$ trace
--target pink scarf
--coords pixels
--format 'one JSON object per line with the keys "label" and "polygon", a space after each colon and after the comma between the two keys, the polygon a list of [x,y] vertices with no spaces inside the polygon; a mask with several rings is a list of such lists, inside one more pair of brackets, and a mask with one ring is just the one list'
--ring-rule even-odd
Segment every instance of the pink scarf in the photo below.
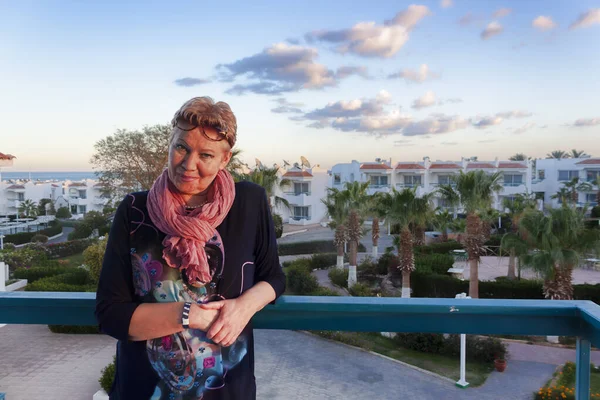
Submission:
{"label": "pink scarf", "polygon": [[208,196],[210,202],[190,213],[185,212],[185,202],[169,180],[167,170],[165,170],[154,183],[148,195],[147,206],[150,218],[157,228],[166,234],[163,244],[163,256],[169,267],[186,270],[190,283],[199,282],[206,285],[211,279],[205,247],[206,242],[213,237],[216,227],[220,225],[228,213],[233,203],[235,196],[235,187],[233,179],[229,172],[222,170],[216,175]]}

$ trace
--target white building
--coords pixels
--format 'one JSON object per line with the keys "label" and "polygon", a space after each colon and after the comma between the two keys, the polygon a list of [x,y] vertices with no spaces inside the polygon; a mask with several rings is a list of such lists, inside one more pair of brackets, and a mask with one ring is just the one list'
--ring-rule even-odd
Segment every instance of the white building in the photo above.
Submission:
{"label": "white building", "polygon": [[[432,161],[426,156],[423,161],[417,162],[401,161],[393,165],[391,160],[384,160],[378,159],[374,162],[360,163],[354,159],[351,163],[338,164],[332,167],[329,186],[342,189],[345,182],[370,182],[369,194],[377,192],[390,192],[392,187],[398,190],[405,188],[416,188],[418,195],[434,192],[438,186],[450,183],[451,176],[456,174],[460,171],[482,170],[491,173],[500,172],[503,176],[502,181],[503,189],[494,195],[493,206],[500,211],[505,198],[510,198],[519,193],[523,194],[532,192],[532,169],[530,161],[501,161],[497,159],[493,161],[473,161],[464,158],[460,161]],[[448,206],[439,196],[435,201],[435,206],[444,208]]]}
{"label": "white building", "polygon": [[597,205],[596,200],[596,194],[599,189],[594,183],[596,179],[600,174],[600,158],[569,158],[567,159],[538,159],[536,162],[536,175],[532,187],[534,192],[541,198],[543,198],[545,204],[556,208],[559,204],[559,199],[551,199],[563,186],[574,178],[579,178],[580,183],[588,182],[590,190],[579,191],[578,196],[578,205],[582,206],[585,205],[593,206]]}
{"label": "white building", "polygon": [[275,194],[289,201],[290,209],[283,207],[278,207],[275,211],[282,216],[284,223],[299,225],[308,225],[321,223],[327,220],[326,210],[320,199],[325,199],[329,178],[327,171],[317,167],[307,168],[296,165],[292,168],[282,171],[282,178],[289,179],[292,183],[284,191]]}
{"label": "white building", "polygon": [[102,211],[108,200],[102,196],[101,188],[94,180],[87,180],[83,182],[73,182],[69,181],[59,182],[38,182],[26,181],[8,182],[4,181],[0,182],[0,215],[17,215],[18,209],[23,201],[30,200],[37,203],[44,198],[48,198],[54,203],[55,209],[62,207],[68,207],[74,218],[82,218],[89,211]]}

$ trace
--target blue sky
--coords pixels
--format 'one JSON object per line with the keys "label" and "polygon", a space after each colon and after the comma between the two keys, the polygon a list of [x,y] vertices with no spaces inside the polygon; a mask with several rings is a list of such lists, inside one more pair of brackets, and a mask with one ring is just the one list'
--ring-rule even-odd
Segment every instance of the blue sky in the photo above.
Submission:
{"label": "blue sky", "polygon": [[[2,120],[0,151],[17,156],[13,170],[88,170],[94,143],[119,128],[132,129],[168,121],[179,106],[190,97],[207,95],[230,104],[238,119],[238,145],[249,163],[257,157],[267,164],[306,157],[313,163],[325,167],[352,160],[369,161],[377,157],[416,161],[427,155],[434,159],[458,159],[462,156],[477,156],[481,159],[505,158],[519,151],[542,158],[550,150],[578,148],[600,157],[600,102],[600,1],[433,1],[416,2],[384,1],[356,3],[331,1],[277,2],[132,2],[26,1],[0,5],[0,116]],[[191,77],[192,86],[177,85],[176,80]]]}

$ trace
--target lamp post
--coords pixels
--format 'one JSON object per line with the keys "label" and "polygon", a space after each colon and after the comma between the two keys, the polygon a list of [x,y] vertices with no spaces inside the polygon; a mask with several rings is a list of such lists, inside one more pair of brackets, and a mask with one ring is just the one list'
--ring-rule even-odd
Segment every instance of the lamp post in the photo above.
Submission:
{"label": "lamp post", "polygon": [[[456,386],[463,388],[469,387],[469,383],[466,380],[466,334],[461,334],[460,339],[460,379],[456,382]],[[462,293],[455,296],[456,299],[462,299],[464,298],[468,299],[472,298],[464,293]]]}

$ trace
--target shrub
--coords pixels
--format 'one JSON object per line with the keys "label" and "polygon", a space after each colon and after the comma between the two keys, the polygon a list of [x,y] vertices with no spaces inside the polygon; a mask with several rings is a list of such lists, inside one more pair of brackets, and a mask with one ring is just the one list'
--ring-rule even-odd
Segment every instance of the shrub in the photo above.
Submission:
{"label": "shrub", "polygon": [[[337,253],[337,250],[332,240],[321,240],[319,241],[295,242],[278,244],[278,251],[280,256],[287,255],[312,254],[319,253]],[[359,242],[358,252],[365,252],[366,248]]]}
{"label": "shrub", "polygon": [[305,295],[317,291],[319,287],[317,279],[310,272],[309,259],[301,259],[294,262],[285,270],[287,286],[293,293],[300,295]]}
{"label": "shrub", "polygon": [[16,279],[27,279],[29,284],[34,282],[43,278],[51,277],[67,273],[74,269],[71,267],[34,267],[32,268],[20,268],[16,269],[13,275]]}
{"label": "shrub", "polygon": [[79,268],[70,268],[69,272],[39,279],[25,287],[25,291],[37,291],[76,292],[90,292],[96,290],[97,285],[93,283],[87,270]]}
{"label": "shrub", "polygon": [[316,291],[310,293],[309,295],[312,296],[339,296],[341,295],[337,292],[331,289],[324,287],[320,286]]}
{"label": "shrub", "polygon": [[337,253],[322,253],[318,254],[313,254],[310,259],[310,264],[313,269],[326,269],[332,266],[336,265],[337,259]]}
{"label": "shrub", "polygon": [[479,286],[479,298],[486,298],[509,299],[544,299],[542,286],[542,282],[533,280],[516,280],[512,281],[508,280],[502,280],[500,281],[480,281]]}
{"label": "shrub", "polygon": [[348,289],[351,296],[358,297],[372,297],[373,295],[373,291],[370,286],[367,285],[363,283],[356,283],[356,284],[352,286]]}
{"label": "shrub", "polygon": [[23,232],[9,235],[5,235],[4,243],[12,243],[16,245],[24,244],[34,241],[32,240],[36,235],[54,236],[60,234],[62,231],[62,227],[60,224],[35,232]]}
{"label": "shrub", "polygon": [[82,326],[74,325],[76,326],[68,325],[48,325],[49,330],[54,333],[75,334],[98,334],[101,332],[97,326]]}
{"label": "shrub", "polygon": [[382,275],[387,273],[387,268],[384,273],[380,273],[379,268],[379,263],[374,262],[371,258],[366,258],[362,263],[357,266],[357,271],[359,279],[365,279],[369,280],[373,279],[378,275]]}
{"label": "shrub", "polygon": [[[456,294],[464,292],[468,293],[469,282],[467,280],[463,281],[452,276],[435,274],[423,273],[415,271],[411,274],[411,278],[412,297],[452,298],[454,298]],[[480,282],[480,290],[483,282]]]}
{"label": "shrub", "polygon": [[96,241],[96,239],[79,239],[81,240],[76,240],[59,243],[45,245],[46,250],[47,248],[49,258],[62,258],[70,256],[81,253],[88,247]]}
{"label": "shrub", "polygon": [[399,260],[397,256],[391,252],[387,252],[381,255],[377,263],[377,275],[384,275],[388,273],[388,268],[393,265],[399,265]]}
{"label": "shrub", "polygon": [[110,393],[114,380],[116,372],[116,357],[113,357],[113,362],[106,366],[101,372],[101,376],[99,382],[101,387],[106,393]]}
{"label": "shrub", "polygon": [[447,274],[448,269],[452,268],[454,262],[454,258],[449,254],[444,254],[432,253],[430,254],[417,254],[415,257],[415,266],[417,271],[425,273],[433,273],[443,275]]}
{"label": "shrub", "polygon": [[579,300],[589,300],[595,302],[596,304],[600,304],[600,284],[581,284],[577,285],[573,285],[574,291],[574,299]]}
{"label": "shrub", "polygon": [[71,218],[72,215],[68,207],[60,207],[56,212],[55,216],[57,217],[55,218]]}
{"label": "shrub", "polygon": [[107,239],[105,238],[89,246],[83,253],[84,260],[85,264],[89,267],[90,277],[94,282],[98,282],[99,280],[101,270],[105,251],[106,251]]}
{"label": "shrub", "polygon": [[345,269],[333,268],[329,270],[328,275],[332,283],[340,287],[347,288],[348,288],[348,271]]}
{"label": "shrub", "polygon": [[448,254],[454,250],[463,249],[463,245],[455,241],[449,241],[447,242],[433,243],[433,244],[422,246],[416,246],[414,250],[415,254],[421,253],[422,254],[435,254],[433,253],[442,254]]}
{"label": "shrub", "polygon": [[92,228],[90,224],[83,222],[85,223],[78,224],[70,234],[69,232],[68,238],[69,240],[84,239],[89,238],[92,234],[93,229]]}
{"label": "shrub", "polygon": [[278,214],[273,213],[275,214],[271,215],[273,216],[274,227],[275,227],[276,238],[280,238],[282,236],[283,232],[283,221],[282,217]]}
{"label": "shrub", "polygon": [[48,254],[44,246],[37,244],[32,244],[12,250],[5,250],[0,253],[0,261],[4,261],[9,267],[12,272],[19,268],[28,268],[38,266],[43,266],[48,265]]}
{"label": "shrub", "polygon": [[12,243],[4,243],[4,251],[12,251],[18,248],[16,246]]}
{"label": "shrub", "polygon": [[98,235],[101,237],[108,237],[111,227],[110,225],[106,225],[98,229]]}
{"label": "shrub", "polygon": [[37,234],[33,236],[31,240],[32,242],[45,243],[48,241],[48,236],[40,234]]}

